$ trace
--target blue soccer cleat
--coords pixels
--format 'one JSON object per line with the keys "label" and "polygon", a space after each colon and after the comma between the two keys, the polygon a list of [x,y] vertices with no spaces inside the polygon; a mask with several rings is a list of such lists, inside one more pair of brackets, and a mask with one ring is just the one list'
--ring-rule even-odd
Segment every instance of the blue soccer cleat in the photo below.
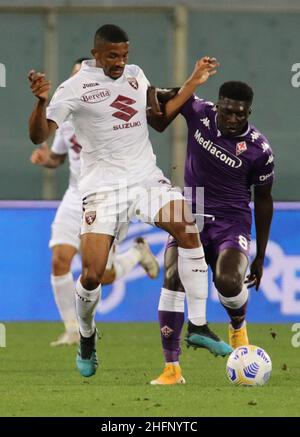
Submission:
{"label": "blue soccer cleat", "polygon": [[187,344],[187,347],[201,348],[205,348],[210,351],[213,355],[218,356],[222,356],[224,357],[229,354],[233,351],[232,347],[223,341],[209,328],[207,324],[200,326],[193,325],[189,320],[188,325],[188,331],[185,340]]}
{"label": "blue soccer cleat", "polygon": [[96,328],[94,334],[90,337],[83,337],[80,332],[80,341],[79,348],[77,353],[76,362],[77,367],[81,375],[85,377],[89,377],[95,374],[98,366],[98,359],[96,350],[97,336],[98,333]]}

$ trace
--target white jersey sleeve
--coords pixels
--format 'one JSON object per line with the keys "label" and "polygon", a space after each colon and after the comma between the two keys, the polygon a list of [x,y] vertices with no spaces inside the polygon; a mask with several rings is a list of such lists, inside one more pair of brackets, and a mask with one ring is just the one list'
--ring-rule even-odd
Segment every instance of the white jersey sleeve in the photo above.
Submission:
{"label": "white jersey sleeve", "polygon": [[149,88],[150,84],[151,85],[148,79],[144,73],[142,69],[139,69],[139,74],[143,81],[144,80]]}
{"label": "white jersey sleeve", "polygon": [[73,90],[69,79],[58,87],[51,100],[46,112],[47,119],[52,120],[59,126],[66,120],[77,107],[77,102],[76,96]]}
{"label": "white jersey sleeve", "polygon": [[67,154],[69,150],[69,148],[65,141],[60,128],[59,127],[56,131],[53,143],[51,149],[52,152],[59,155]]}

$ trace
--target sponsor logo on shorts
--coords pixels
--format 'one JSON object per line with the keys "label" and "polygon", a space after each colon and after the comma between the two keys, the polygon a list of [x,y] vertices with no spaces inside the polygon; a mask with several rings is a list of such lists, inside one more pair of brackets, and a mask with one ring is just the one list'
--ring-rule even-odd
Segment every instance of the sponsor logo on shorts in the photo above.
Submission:
{"label": "sponsor logo on shorts", "polygon": [[92,90],[85,93],[81,96],[81,100],[86,103],[92,104],[102,102],[106,100],[110,97],[111,94],[109,90],[107,89],[94,89],[96,90]]}
{"label": "sponsor logo on shorts", "polygon": [[201,134],[201,132],[197,129],[194,135],[195,140],[201,145],[206,152],[208,152],[222,162],[232,168],[238,168],[242,165],[242,161],[238,158],[220,146],[215,144],[211,141],[209,140],[205,140],[205,139]]}
{"label": "sponsor logo on shorts", "polygon": [[128,77],[127,80],[130,85],[136,90],[137,90],[139,85],[138,84],[137,80],[136,79],[132,77]]}
{"label": "sponsor logo on shorts", "polygon": [[247,150],[247,146],[245,141],[241,142],[238,142],[236,145],[236,156],[240,155],[242,153]]}
{"label": "sponsor logo on shorts", "polygon": [[97,86],[100,84],[96,82],[94,83],[84,83],[83,85],[83,89],[84,89]]}
{"label": "sponsor logo on shorts", "polygon": [[171,336],[171,334],[175,331],[166,325],[165,326],[161,328],[161,332],[164,337],[167,338]]}
{"label": "sponsor logo on shorts", "polygon": [[85,218],[86,222],[88,225],[92,225],[93,221],[94,222],[96,218],[96,211],[90,211],[85,213]]}

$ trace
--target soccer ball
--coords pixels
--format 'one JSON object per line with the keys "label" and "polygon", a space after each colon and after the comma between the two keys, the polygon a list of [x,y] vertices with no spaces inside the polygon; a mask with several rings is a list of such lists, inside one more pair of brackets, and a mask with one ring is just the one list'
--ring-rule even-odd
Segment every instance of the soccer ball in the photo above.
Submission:
{"label": "soccer ball", "polygon": [[227,362],[226,371],[229,380],[235,385],[252,386],[259,385],[263,385],[270,379],[272,368],[272,363],[268,354],[260,347],[252,345],[246,345],[235,349],[230,355]]}

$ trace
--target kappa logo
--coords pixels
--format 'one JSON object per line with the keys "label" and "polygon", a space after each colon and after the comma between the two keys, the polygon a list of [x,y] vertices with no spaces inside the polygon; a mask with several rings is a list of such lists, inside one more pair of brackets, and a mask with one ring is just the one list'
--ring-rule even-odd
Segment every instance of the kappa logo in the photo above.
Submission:
{"label": "kappa logo", "polygon": [[128,77],[127,80],[130,85],[136,90],[137,90],[139,86],[137,81],[136,79],[132,77]]}
{"label": "kappa logo", "polygon": [[165,338],[169,338],[174,331],[174,330],[169,327],[166,324],[165,326],[161,328],[161,332],[162,334]]}
{"label": "kappa logo", "polygon": [[266,165],[266,166],[274,161],[274,155],[271,154],[268,159],[265,165]]}
{"label": "kappa logo", "polygon": [[240,155],[242,153],[247,150],[247,145],[245,141],[241,142],[238,142],[236,145],[236,156]]}
{"label": "kappa logo", "polygon": [[110,106],[114,108],[118,109],[118,111],[111,114],[115,117],[127,122],[135,115],[136,115],[138,111],[128,105],[132,105],[137,102],[136,101],[130,98],[121,95],[120,94]]}
{"label": "kappa logo", "polygon": [[96,218],[96,211],[90,211],[85,213],[85,218],[86,222],[88,225],[92,225],[93,221],[94,222]]}

